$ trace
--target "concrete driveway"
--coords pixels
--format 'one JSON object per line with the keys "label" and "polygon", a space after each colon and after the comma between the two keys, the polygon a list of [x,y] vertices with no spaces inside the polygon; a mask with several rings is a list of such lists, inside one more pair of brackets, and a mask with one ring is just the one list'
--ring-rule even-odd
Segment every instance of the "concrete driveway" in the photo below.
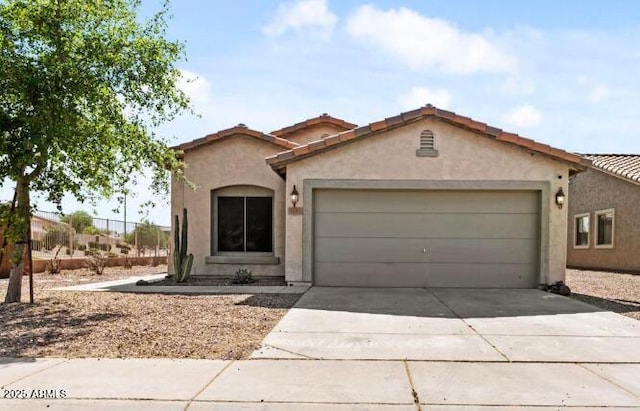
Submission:
{"label": "concrete driveway", "polygon": [[505,362],[612,363],[640,363],[640,322],[572,299],[536,290],[439,289],[324,288],[315,286],[307,292],[264,340],[261,348],[253,353],[252,358],[370,360],[405,360]]}

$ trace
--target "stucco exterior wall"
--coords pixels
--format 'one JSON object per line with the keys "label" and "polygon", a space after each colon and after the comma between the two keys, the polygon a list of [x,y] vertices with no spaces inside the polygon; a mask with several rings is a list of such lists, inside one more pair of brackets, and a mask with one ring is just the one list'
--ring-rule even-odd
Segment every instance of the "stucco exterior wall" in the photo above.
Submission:
{"label": "stucco exterior wall", "polygon": [[[560,209],[554,204],[554,196],[558,189],[568,192],[568,166],[540,155],[533,155],[527,152],[433,119],[426,119],[413,124],[360,140],[332,151],[291,163],[287,167],[287,193],[296,185],[301,193],[306,179],[404,180],[428,180],[465,181],[472,180],[509,181],[528,181],[545,182],[549,187],[549,194],[546,198],[548,214],[547,227],[549,240],[543,253],[547,258],[540,263],[541,277],[550,283],[564,279],[566,262],[566,239],[567,207]],[[288,214],[286,218],[286,281],[311,281],[303,276],[303,216]],[[436,148],[439,152],[439,157],[416,157],[420,132],[425,129],[434,131]],[[305,199],[302,195],[298,207],[304,207]]]}
{"label": "stucco exterior wall", "polygon": [[[182,182],[172,181],[172,214],[182,216],[182,208],[187,208],[189,215],[189,252],[194,254],[194,263],[192,275],[233,275],[239,267],[252,269],[253,275],[280,276],[284,275],[285,237],[285,182],[264,162],[266,157],[282,151],[281,147],[259,141],[250,137],[235,136],[185,153],[186,177],[197,186],[194,192]],[[280,263],[276,265],[226,264],[205,263],[206,257],[211,256],[211,190],[237,185],[263,187],[274,191],[274,218],[273,225],[274,237],[273,242],[274,256],[280,258]]]}
{"label": "stucco exterior wall", "polygon": [[295,142],[299,144],[305,144],[312,141],[320,140],[324,134],[333,135],[342,131],[343,129],[331,125],[325,124],[319,124],[298,131],[285,136],[283,137],[289,140]]}
{"label": "stucco exterior wall", "polygon": [[[571,267],[640,272],[640,186],[620,179],[595,169],[590,169],[573,177],[569,185],[569,215],[567,251],[567,265]],[[595,248],[595,212],[603,209],[614,209],[613,249]],[[590,213],[590,243],[587,249],[574,249],[575,214]]]}

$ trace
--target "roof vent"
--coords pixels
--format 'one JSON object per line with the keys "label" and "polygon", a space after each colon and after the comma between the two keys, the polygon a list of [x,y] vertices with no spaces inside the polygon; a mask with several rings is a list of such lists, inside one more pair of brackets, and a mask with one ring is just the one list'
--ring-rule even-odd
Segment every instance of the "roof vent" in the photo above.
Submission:
{"label": "roof vent", "polygon": [[322,113],[321,117],[322,115],[322,117],[326,117],[329,115],[326,113]]}
{"label": "roof vent", "polygon": [[435,148],[435,136],[431,130],[424,130],[420,133],[419,148],[416,152],[417,157],[438,157],[438,152]]}
{"label": "roof vent", "polygon": [[430,103],[427,104],[423,107],[428,108],[434,108],[434,106]]}
{"label": "roof vent", "polygon": [[242,128],[247,128],[247,126],[243,123],[239,123],[237,126],[237,127]]}

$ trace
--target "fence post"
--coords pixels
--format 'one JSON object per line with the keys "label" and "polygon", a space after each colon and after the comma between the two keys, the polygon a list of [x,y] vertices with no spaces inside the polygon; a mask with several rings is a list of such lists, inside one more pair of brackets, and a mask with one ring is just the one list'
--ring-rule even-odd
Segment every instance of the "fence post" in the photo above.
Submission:
{"label": "fence post", "polygon": [[138,241],[138,236],[137,223],[134,223],[134,239],[135,247],[137,251],[137,256],[140,257],[140,251]]}
{"label": "fence post", "polygon": [[69,221],[69,229],[68,227],[69,233],[69,237],[68,235],[69,241],[69,245],[68,243],[69,251],[69,256],[73,258],[74,252],[74,246],[73,248],[74,240],[74,239],[73,218],[74,217],[70,216]]}

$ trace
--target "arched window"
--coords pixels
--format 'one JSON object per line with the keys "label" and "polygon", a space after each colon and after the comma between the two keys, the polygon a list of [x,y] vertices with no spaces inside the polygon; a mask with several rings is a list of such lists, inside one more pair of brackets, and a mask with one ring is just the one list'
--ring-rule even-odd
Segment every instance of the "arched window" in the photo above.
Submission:
{"label": "arched window", "polygon": [[423,130],[420,134],[419,147],[416,152],[416,155],[420,157],[435,157],[438,155],[438,151],[436,150],[434,133],[430,130]]}

